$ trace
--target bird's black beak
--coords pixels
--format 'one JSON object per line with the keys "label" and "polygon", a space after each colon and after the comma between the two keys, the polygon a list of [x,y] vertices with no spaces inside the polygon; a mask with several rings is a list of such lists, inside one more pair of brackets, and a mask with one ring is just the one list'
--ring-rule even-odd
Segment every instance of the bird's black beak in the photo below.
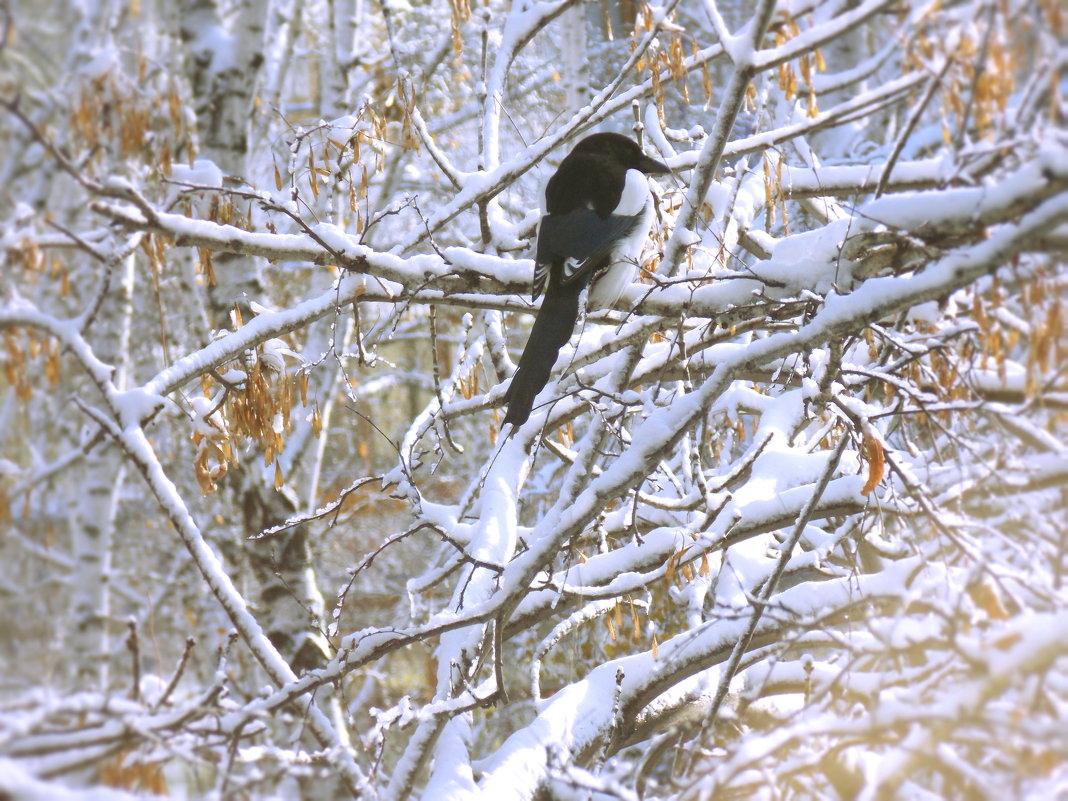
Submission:
{"label": "bird's black beak", "polygon": [[651,158],[643,154],[640,163],[636,166],[640,171],[648,175],[670,174],[671,170],[666,164]]}

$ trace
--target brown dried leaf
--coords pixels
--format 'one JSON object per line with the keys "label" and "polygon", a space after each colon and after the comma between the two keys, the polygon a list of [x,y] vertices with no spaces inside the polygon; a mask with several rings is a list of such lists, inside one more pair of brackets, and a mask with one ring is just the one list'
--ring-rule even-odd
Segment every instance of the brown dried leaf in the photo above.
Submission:
{"label": "brown dried leaf", "polygon": [[861,491],[862,495],[868,496],[882,480],[885,470],[885,455],[881,443],[873,437],[865,435],[865,446],[869,467],[868,477]]}
{"label": "brown dried leaf", "polygon": [[632,598],[628,598],[630,614],[632,618],[633,628],[632,638],[636,643],[640,638],[641,632],[641,628],[638,616],[636,612],[634,603]]}
{"label": "brown dried leaf", "polygon": [[980,608],[984,610],[991,619],[998,620],[1007,620],[1010,616],[1003,603],[997,588],[988,581],[981,581],[970,586],[967,591],[973,602]]}

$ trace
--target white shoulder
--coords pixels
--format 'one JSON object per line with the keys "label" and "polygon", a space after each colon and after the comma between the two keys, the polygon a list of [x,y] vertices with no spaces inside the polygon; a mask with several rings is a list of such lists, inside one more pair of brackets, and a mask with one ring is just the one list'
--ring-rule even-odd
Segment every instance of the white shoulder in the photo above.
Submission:
{"label": "white shoulder", "polygon": [[626,215],[634,215],[639,213],[645,208],[650,196],[647,178],[643,173],[635,169],[627,169],[624,188],[618,205],[614,211],[615,214]]}

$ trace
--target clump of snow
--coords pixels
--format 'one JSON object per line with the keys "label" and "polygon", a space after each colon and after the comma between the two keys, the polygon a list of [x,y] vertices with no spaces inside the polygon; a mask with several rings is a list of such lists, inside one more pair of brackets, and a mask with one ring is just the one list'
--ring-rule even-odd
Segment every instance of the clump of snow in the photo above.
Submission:
{"label": "clump of snow", "polygon": [[179,163],[174,163],[171,168],[171,177],[173,181],[199,186],[222,187],[224,178],[223,172],[212,160],[205,158],[196,158],[192,167]]}
{"label": "clump of snow", "polygon": [[313,226],[312,230],[329,248],[339,254],[350,257],[366,256],[370,251],[355,238],[336,225],[324,222]]}
{"label": "clump of snow", "polygon": [[100,80],[110,72],[120,67],[120,55],[114,45],[100,48],[94,55],[80,70],[81,74],[94,81]]}

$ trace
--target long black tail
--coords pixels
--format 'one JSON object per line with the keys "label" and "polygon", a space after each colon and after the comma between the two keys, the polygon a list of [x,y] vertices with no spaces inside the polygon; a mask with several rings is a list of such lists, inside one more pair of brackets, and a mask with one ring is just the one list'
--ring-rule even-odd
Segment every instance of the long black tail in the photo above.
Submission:
{"label": "long black tail", "polygon": [[535,397],[545,387],[560,349],[571,337],[578,315],[578,300],[583,287],[581,282],[567,286],[553,286],[547,291],[515,373],[505,396],[508,410],[503,423],[511,423],[515,429],[527,422]]}

